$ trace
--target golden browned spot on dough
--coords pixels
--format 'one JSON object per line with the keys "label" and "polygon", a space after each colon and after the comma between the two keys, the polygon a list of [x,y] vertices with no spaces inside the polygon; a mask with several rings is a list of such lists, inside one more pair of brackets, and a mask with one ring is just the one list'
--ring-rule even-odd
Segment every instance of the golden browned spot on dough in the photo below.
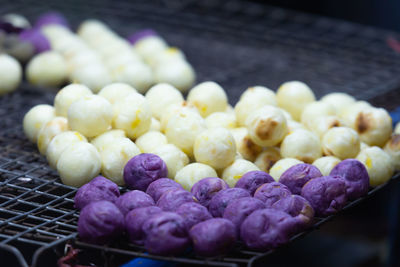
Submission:
{"label": "golden browned spot on dough", "polygon": [[391,138],[389,142],[389,147],[394,150],[399,149],[400,149],[400,134],[394,134]]}
{"label": "golden browned spot on dough", "polygon": [[272,156],[274,155],[266,155],[263,157],[263,161],[265,165],[265,167],[264,171],[269,171],[272,167],[280,158],[274,157]]}
{"label": "golden browned spot on dough", "polygon": [[312,163],[314,160],[315,159],[308,156],[301,156],[296,159],[298,159],[306,163]]}
{"label": "golden browned spot on dough", "polygon": [[360,134],[361,134],[367,131],[370,127],[369,116],[370,118],[369,114],[366,114],[362,112],[360,112],[356,119],[356,125],[355,123],[356,129]]}
{"label": "golden browned spot on dough", "polygon": [[278,122],[272,119],[269,118],[265,120],[260,120],[256,129],[256,133],[259,138],[263,140],[266,140],[271,138],[276,127],[277,127],[278,123]]}
{"label": "golden browned spot on dough", "polygon": [[257,145],[247,136],[245,136],[243,140],[243,143],[244,149],[250,158],[253,159],[260,153],[261,153],[262,149],[261,147]]}
{"label": "golden browned spot on dough", "polygon": [[332,151],[328,148],[324,147],[323,149],[324,155],[329,156],[330,156],[334,155]]}
{"label": "golden browned spot on dough", "polygon": [[329,128],[338,127],[340,126],[340,122],[338,120],[334,120],[334,122],[333,120],[329,126]]}

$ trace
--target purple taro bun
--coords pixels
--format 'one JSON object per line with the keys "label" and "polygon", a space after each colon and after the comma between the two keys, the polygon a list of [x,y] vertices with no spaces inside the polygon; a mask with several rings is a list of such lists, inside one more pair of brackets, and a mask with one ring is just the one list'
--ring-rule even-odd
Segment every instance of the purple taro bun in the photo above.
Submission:
{"label": "purple taro bun", "polygon": [[291,191],[288,188],[288,187],[278,182],[272,182],[270,183],[264,184],[259,187],[256,191],[254,195],[254,197],[260,200],[264,203],[266,208],[270,208],[274,203],[283,198],[285,198],[291,195]]}
{"label": "purple taro bun", "polygon": [[199,202],[199,203],[208,208],[211,200],[214,195],[220,191],[224,189],[228,189],[229,185],[223,180],[219,178],[215,177],[207,177],[209,178],[204,178],[197,182],[193,185],[191,191],[192,193],[196,198]]}
{"label": "purple taro bun", "polygon": [[314,209],[316,215],[321,216],[326,216],[337,212],[342,209],[345,205],[347,201],[346,192],[346,184],[344,179],[339,176],[325,176],[312,179],[303,186],[301,195],[308,201]]}
{"label": "purple taro bun", "polygon": [[276,181],[267,173],[262,171],[250,171],[243,175],[238,181],[235,186],[237,188],[242,188],[248,190],[251,195],[253,196],[257,188],[263,184],[272,182]]}
{"label": "purple taro bun", "polygon": [[220,191],[216,194],[213,197],[210,202],[209,206],[209,210],[211,214],[214,217],[222,217],[226,208],[233,200],[244,197],[250,197],[250,193],[248,191],[241,188],[228,188],[230,189],[225,189]]}
{"label": "purple taro bun", "polygon": [[128,188],[137,190],[146,191],[146,190],[150,183],[160,178],[167,177],[168,173],[166,164],[159,156],[152,154],[147,153],[143,153],[134,157],[127,162],[124,168],[124,180]]}
{"label": "purple taro bun", "polygon": [[260,200],[252,197],[245,197],[243,198],[239,198],[232,201],[227,207],[224,212],[223,218],[230,220],[235,226],[238,233],[239,231],[242,223],[247,217],[249,215],[256,210],[265,208],[265,204]]}
{"label": "purple taro bun", "polygon": [[33,29],[27,29],[23,31],[19,34],[19,38],[22,42],[26,42],[32,45],[35,50],[35,53],[41,53],[47,51],[51,49],[50,43],[46,37],[44,36],[40,30],[36,28],[31,28]]}
{"label": "purple taro bun", "polygon": [[139,31],[131,35],[127,38],[130,43],[133,44],[134,44],[139,41],[145,38],[149,37],[158,36],[158,35],[154,30],[150,29],[146,29]]}
{"label": "purple taro bun", "polygon": [[180,184],[169,178],[160,178],[149,185],[146,191],[147,194],[151,196],[154,200],[156,202],[158,201],[162,194],[169,190],[176,188],[183,189],[183,188]]}
{"label": "purple taro bun", "polygon": [[235,243],[237,238],[236,233],[235,227],[232,222],[226,219],[218,218],[214,218],[199,223],[192,227],[189,233],[191,240],[192,238],[194,250],[197,255],[205,257],[211,257],[226,253]]}
{"label": "purple taro bun", "polygon": [[130,211],[134,209],[143,207],[154,206],[155,204],[154,200],[147,194],[141,191],[137,190],[135,190],[127,192],[118,198],[115,203],[116,205],[125,216],[129,211]]}
{"label": "purple taro bun", "polygon": [[153,215],[144,222],[142,228],[146,236],[145,243],[145,247],[149,252],[153,254],[164,255],[176,255],[182,253],[187,247],[190,243],[185,225],[184,220],[181,216],[175,213],[171,212],[162,212]]}
{"label": "purple taro bun", "polygon": [[360,161],[353,159],[345,159],[334,167],[330,173],[331,176],[341,176],[345,181],[346,185],[347,197],[350,201],[358,198],[368,193],[369,185],[369,176],[367,171],[364,165]]}
{"label": "purple taro bun", "polygon": [[92,202],[84,207],[81,212],[78,222],[78,232],[81,239],[86,242],[96,244],[105,244],[111,241],[120,235],[121,235],[124,229],[124,216],[114,204],[108,201],[103,200],[101,201]]}
{"label": "purple taro bun", "polygon": [[129,238],[132,243],[139,245],[143,245],[144,243],[145,235],[142,229],[144,222],[152,215],[163,212],[162,210],[155,206],[150,206],[148,207],[138,208],[130,211],[125,217],[125,227]]}
{"label": "purple taro bun", "polygon": [[271,209],[262,209],[260,210],[256,210],[245,219],[241,226],[240,233],[241,238],[248,248],[260,251],[266,251],[277,247],[288,242],[290,239],[296,228],[296,223],[293,217],[283,211]]}
{"label": "purple taro bun", "polygon": [[167,211],[175,211],[178,207],[187,202],[195,202],[196,200],[192,194],[184,189],[175,188],[165,192],[159,199],[157,202],[157,206],[161,208],[162,210]]}
{"label": "purple taro bun", "polygon": [[298,164],[291,167],[282,174],[279,180],[279,182],[287,186],[292,193],[300,196],[302,187],[311,179],[323,176],[317,167],[310,164],[304,164]]}
{"label": "purple taro bun", "polygon": [[79,188],[74,198],[74,208],[81,209],[88,204],[94,201],[105,200],[109,201],[114,203],[120,195],[118,187],[115,183],[102,176],[98,176],[93,179],[88,183]]}
{"label": "purple taro bun", "polygon": [[297,222],[299,231],[306,228],[311,225],[313,220],[314,214],[314,210],[311,205],[307,200],[302,197],[298,195],[291,195],[291,196],[281,199],[276,202],[272,205],[272,208],[285,212],[292,216]]}
{"label": "purple taro bun", "polygon": [[181,215],[184,220],[186,227],[188,231],[196,224],[201,222],[212,218],[212,216],[209,212],[206,207],[205,207],[200,204],[193,202],[187,202],[178,207],[176,211],[177,214]]}

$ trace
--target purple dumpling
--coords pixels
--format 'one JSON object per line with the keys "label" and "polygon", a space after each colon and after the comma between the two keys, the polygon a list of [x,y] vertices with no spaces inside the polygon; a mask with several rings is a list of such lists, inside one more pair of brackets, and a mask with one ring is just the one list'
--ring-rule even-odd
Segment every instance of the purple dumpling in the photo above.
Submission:
{"label": "purple dumpling", "polygon": [[130,43],[133,44],[134,44],[142,39],[143,39],[147,37],[158,36],[158,35],[154,30],[150,29],[146,29],[139,31],[131,35],[127,38]]}
{"label": "purple dumpling", "polygon": [[279,182],[287,186],[292,193],[299,195],[301,194],[301,190],[305,183],[314,178],[321,177],[322,175],[318,168],[310,164],[302,163],[303,164],[298,164],[291,167],[282,174],[279,180]]}
{"label": "purple dumpling", "polygon": [[209,206],[209,210],[213,217],[222,217],[226,208],[233,200],[244,197],[250,197],[250,193],[246,190],[241,188],[229,188],[220,191],[216,194],[213,197],[210,202]]}
{"label": "purple dumpling", "polygon": [[19,34],[19,38],[22,42],[26,42],[30,44],[34,47],[35,53],[41,53],[47,51],[51,49],[50,43],[48,40],[42,33],[39,29],[33,28],[31,29],[27,29],[23,31]]}
{"label": "purple dumpling", "polygon": [[314,209],[316,215],[321,216],[325,216],[336,213],[340,210],[345,206],[347,201],[346,190],[346,185],[345,181],[342,177],[338,176],[325,176],[312,179],[303,186],[301,195],[308,201]]}
{"label": "purple dumpling", "polygon": [[134,209],[143,207],[154,206],[155,204],[154,200],[147,194],[141,191],[137,190],[135,190],[127,192],[118,198],[115,203],[116,205],[125,216],[129,211],[130,211]]}
{"label": "purple dumpling", "polygon": [[283,211],[287,213],[296,219],[298,227],[298,232],[306,228],[311,225],[314,217],[314,210],[309,202],[304,198],[298,195],[291,195],[291,196],[281,199],[274,203],[271,208]]}
{"label": "purple dumpling", "polygon": [[248,190],[251,195],[253,196],[257,188],[263,184],[272,182],[276,181],[267,173],[262,171],[250,171],[243,175],[238,181],[235,186],[237,188],[242,188]]}
{"label": "purple dumpling", "polygon": [[88,183],[79,188],[74,198],[74,207],[81,210],[85,206],[92,202],[102,200],[106,200],[114,203],[118,198],[120,194],[117,184],[102,176],[97,176]]}
{"label": "purple dumpling", "polygon": [[359,161],[355,159],[345,159],[335,166],[330,173],[331,176],[340,176],[345,180],[347,197],[350,201],[358,198],[368,193],[369,185],[369,176],[367,171],[364,165]]}
{"label": "purple dumpling", "polygon": [[199,203],[208,208],[211,200],[214,195],[220,191],[224,189],[228,189],[229,185],[222,179],[215,177],[207,177],[209,178],[204,178],[197,182],[193,185],[191,191],[196,198],[199,202]]}
{"label": "purple dumpling", "polygon": [[84,207],[80,213],[80,216],[78,222],[78,232],[81,239],[86,242],[94,244],[105,244],[111,241],[117,237],[121,235],[124,229],[124,216],[120,211],[113,203],[108,201],[103,200],[99,201],[92,202]]}
{"label": "purple dumpling", "polygon": [[283,198],[287,197],[291,195],[291,191],[288,188],[288,187],[278,182],[273,182],[265,184],[264,184],[259,187],[255,192],[254,197],[260,200],[264,203],[266,208],[271,208],[272,205],[279,200]]}
{"label": "purple dumpling", "polygon": [[36,28],[40,28],[44,26],[54,24],[63,26],[69,28],[69,24],[66,19],[63,15],[57,12],[50,12],[42,14],[39,18],[37,18],[35,25]]}
{"label": "purple dumpling", "polygon": [[145,247],[149,253],[161,255],[176,255],[182,253],[189,246],[190,242],[183,218],[179,215],[175,213],[171,212],[162,212],[153,215],[146,220],[143,225],[142,228],[146,236],[145,241]]}
{"label": "purple dumpling", "polygon": [[181,215],[185,222],[186,228],[188,231],[196,224],[201,222],[212,218],[212,216],[209,212],[206,207],[205,207],[200,204],[193,202],[186,202],[177,208],[176,213],[180,215]]}
{"label": "purple dumpling", "polygon": [[293,217],[283,211],[271,209],[261,209],[255,211],[248,216],[241,225],[240,234],[242,240],[248,248],[264,252],[284,244],[288,242],[296,229],[296,223]]}
{"label": "purple dumpling", "polygon": [[144,243],[145,235],[142,229],[144,222],[152,215],[163,212],[160,208],[155,206],[147,206],[149,207],[138,208],[130,211],[125,217],[125,225],[126,231],[131,242],[138,245],[143,245]]}
{"label": "purple dumpling", "polygon": [[167,166],[163,160],[158,156],[154,154],[144,153],[135,156],[127,162],[124,168],[124,180],[128,188],[133,189],[144,191],[146,190],[150,183],[160,178],[163,178],[168,176]]}
{"label": "purple dumpling", "polygon": [[182,189],[184,188],[180,185],[180,184],[169,178],[161,178],[157,180],[156,180],[149,185],[146,191],[147,194],[151,196],[154,200],[156,202],[157,202],[163,193],[171,189],[177,188]]}
{"label": "purple dumpling", "polygon": [[183,189],[175,188],[162,193],[164,194],[161,196],[157,202],[157,206],[161,208],[162,210],[167,211],[176,211],[177,208],[183,204],[187,202],[193,202],[197,201],[191,193]]}
{"label": "purple dumpling", "polygon": [[226,253],[229,249],[233,247],[237,239],[235,227],[232,222],[226,219],[218,218],[214,218],[199,223],[194,226],[190,229],[189,235],[192,240],[195,253],[200,256],[207,257],[211,257],[220,255]]}
{"label": "purple dumpling", "polygon": [[253,197],[242,197],[244,198],[239,198],[232,201],[226,208],[224,212],[223,218],[230,220],[234,224],[237,231],[239,234],[241,224],[247,217],[249,215],[256,210],[265,208],[265,204],[260,200]]}

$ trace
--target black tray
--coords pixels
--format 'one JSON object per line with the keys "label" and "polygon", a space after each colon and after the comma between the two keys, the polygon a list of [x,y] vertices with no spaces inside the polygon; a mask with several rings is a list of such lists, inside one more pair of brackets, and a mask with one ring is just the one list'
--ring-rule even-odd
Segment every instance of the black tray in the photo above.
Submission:
{"label": "black tray", "polygon": [[[75,27],[84,19],[92,17],[102,19],[118,32],[125,35],[143,28],[155,28],[170,44],[181,47],[198,73],[198,81],[215,80],[227,90],[231,103],[235,103],[243,90],[249,86],[259,84],[275,89],[284,81],[298,79],[307,82],[319,96],[332,91],[341,91],[389,108],[393,106],[400,97],[400,57],[388,44],[388,38],[398,38],[398,34],[341,21],[318,17],[249,2],[235,1],[174,1],[71,1],[52,1],[45,4],[34,1],[17,1],[2,3],[0,7],[1,12],[20,12],[31,18],[50,9],[56,9],[64,13]],[[62,184],[56,172],[49,168],[44,158],[38,154],[35,145],[29,143],[22,132],[22,117],[29,108],[40,103],[52,103],[55,92],[36,88],[24,83],[17,92],[0,98],[0,241],[1,253],[9,252],[15,255],[22,266],[37,266],[40,260],[51,254],[53,258],[60,257],[64,254],[64,246],[68,243],[99,255],[98,260],[106,265],[115,255],[125,255],[131,257],[148,257],[190,264],[202,264],[226,266],[249,265],[271,253],[258,253],[245,250],[239,244],[233,252],[223,257],[206,260],[195,256],[190,252],[181,257],[160,257],[147,255],[143,248],[130,245],[126,242],[103,247],[86,244],[76,239],[76,225],[79,213],[74,209],[72,199],[77,189]],[[333,217],[318,218],[310,232]],[[370,191],[367,198],[383,188],[386,184]],[[346,208],[350,208],[366,198],[362,198],[349,204]],[[308,232],[297,235],[294,239],[302,236]]]}

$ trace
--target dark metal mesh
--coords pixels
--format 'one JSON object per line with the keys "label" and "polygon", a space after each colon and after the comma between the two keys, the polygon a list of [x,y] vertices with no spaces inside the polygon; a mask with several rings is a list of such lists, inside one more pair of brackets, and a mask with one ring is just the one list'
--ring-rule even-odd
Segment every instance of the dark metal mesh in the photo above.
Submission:
{"label": "dark metal mesh", "polygon": [[[32,1],[15,1],[0,5],[1,12],[20,12],[32,18],[49,9],[59,10],[67,16],[75,27],[84,19],[91,17],[102,19],[118,32],[125,35],[142,28],[155,28],[171,44],[181,48],[197,71],[199,81],[214,80],[222,84],[227,91],[232,105],[236,102],[241,93],[246,87],[258,84],[275,89],[284,81],[297,79],[307,82],[319,96],[332,91],[348,92],[358,98],[373,100],[385,94],[392,98],[386,101],[392,103],[399,98],[400,71],[400,57],[387,44],[387,36],[397,37],[394,33],[275,8],[249,2],[233,1],[172,1],[71,1],[52,1],[46,5]],[[10,251],[13,247],[19,248],[28,243],[36,253],[32,255],[21,249],[26,259],[36,265],[38,258],[45,249],[51,249],[70,240],[77,247],[102,251],[109,255],[120,254],[170,260],[183,263],[229,266],[250,264],[267,254],[243,250],[239,243],[232,253],[223,257],[205,260],[197,257],[191,251],[180,257],[167,257],[149,256],[144,249],[121,241],[104,248],[83,243],[75,239],[78,214],[73,208],[73,197],[76,189],[62,184],[56,172],[49,168],[44,158],[38,154],[36,146],[28,142],[22,131],[22,119],[28,108],[40,103],[51,103],[55,92],[49,92],[23,84],[17,92],[0,98],[0,247]],[[314,229],[332,217],[317,220]],[[348,207],[355,205],[363,199],[351,203]],[[372,195],[379,187],[368,193]]]}

